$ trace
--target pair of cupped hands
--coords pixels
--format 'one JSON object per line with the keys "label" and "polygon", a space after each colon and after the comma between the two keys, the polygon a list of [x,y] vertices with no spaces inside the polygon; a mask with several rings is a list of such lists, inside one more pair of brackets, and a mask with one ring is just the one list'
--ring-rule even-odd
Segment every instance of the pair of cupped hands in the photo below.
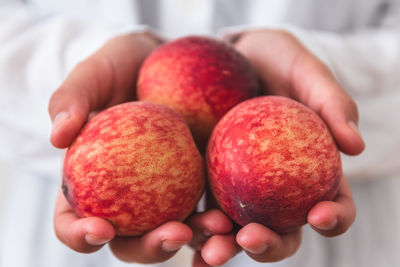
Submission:
{"label": "pair of cupped hands", "polygon": [[[54,217],[55,232],[58,238],[71,249],[84,253],[90,253],[98,250],[107,243],[116,257],[124,261],[143,263],[155,263],[164,261],[172,257],[183,245],[189,245],[195,249],[193,266],[212,266],[224,264],[236,254],[243,250],[256,261],[263,262],[279,261],[293,255],[299,248],[301,241],[301,229],[285,234],[279,234],[258,223],[251,223],[239,229],[235,228],[229,217],[214,207],[200,213],[194,213],[184,222],[170,221],[139,237],[124,237],[116,236],[113,226],[107,221],[98,217],[80,218],[76,216],[61,192],[57,199]],[[247,58],[257,71],[264,87],[264,93],[288,96],[303,103],[319,114],[329,127],[340,150],[345,154],[356,155],[363,151],[364,143],[357,129],[358,115],[356,104],[338,83],[328,68],[290,33],[282,30],[266,29],[246,32],[234,43],[235,48]],[[56,148],[65,148],[69,146],[87,120],[98,111],[120,103],[135,100],[135,85],[140,65],[150,52],[159,45],[159,41],[149,33],[135,33],[116,37],[107,42],[102,48],[76,66],[63,83],[53,94],[49,103],[49,112],[53,123],[51,142]],[[334,200],[321,202],[315,205],[308,214],[308,223],[319,234],[329,237],[342,234],[351,226],[355,217],[355,207],[347,179],[343,176],[341,180],[339,192]]]}

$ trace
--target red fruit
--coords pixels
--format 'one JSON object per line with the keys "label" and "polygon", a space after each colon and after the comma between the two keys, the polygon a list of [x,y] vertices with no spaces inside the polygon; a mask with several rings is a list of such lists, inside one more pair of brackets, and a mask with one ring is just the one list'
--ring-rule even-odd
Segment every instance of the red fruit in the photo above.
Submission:
{"label": "red fruit", "polygon": [[326,200],[332,200],[337,193],[341,175],[341,162],[339,152],[327,127],[317,114],[305,106],[288,98],[273,96],[266,96],[251,99],[242,103],[235,107],[222,118],[215,128],[210,139],[207,152],[207,163],[210,186],[221,208],[239,224],[243,226],[251,222],[260,223],[279,233],[289,232],[305,224],[307,220],[307,214],[316,203]]}
{"label": "red fruit", "polygon": [[63,190],[67,199],[76,213],[81,217],[96,216],[104,218],[111,222],[114,226],[118,235],[139,235],[152,229],[167,221],[176,220],[182,221],[192,212],[201,196],[204,186],[204,177],[203,160],[195,145],[189,129],[181,116],[171,109],[157,104],[142,102],[131,102],[112,107],[100,113],[87,123],[67,151],[64,163],[63,176]]}
{"label": "red fruit", "polygon": [[150,101],[166,105],[174,109],[185,118],[191,130],[195,140],[200,150],[205,150],[208,138],[213,128],[221,117],[230,109],[237,104],[256,95],[258,91],[258,82],[256,74],[246,59],[229,44],[223,41],[206,37],[196,36],[191,36],[172,41],[161,46],[152,53],[144,62],[139,73],[137,91],[138,99]]}

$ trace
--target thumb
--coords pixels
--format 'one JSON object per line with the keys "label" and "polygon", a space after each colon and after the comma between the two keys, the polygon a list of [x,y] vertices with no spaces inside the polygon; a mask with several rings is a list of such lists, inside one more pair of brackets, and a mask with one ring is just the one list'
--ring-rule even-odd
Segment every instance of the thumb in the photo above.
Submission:
{"label": "thumb", "polygon": [[51,143],[58,148],[64,148],[69,146],[86,121],[89,113],[89,104],[87,100],[79,95],[79,93],[61,89],[58,89],[52,96],[49,103],[49,113],[53,124],[50,139]]}
{"label": "thumb", "polygon": [[106,94],[110,92],[107,87],[111,87],[112,73],[111,69],[105,60],[100,60],[103,58],[101,53],[98,53],[78,64],[63,83],[53,94],[50,99],[48,108],[49,114],[53,124],[50,140],[53,145],[58,148],[64,148],[70,145],[75,137],[87,120],[90,112],[100,108],[105,103],[101,103],[109,97]]}
{"label": "thumb", "polygon": [[364,150],[365,146],[364,142],[358,129],[358,110],[354,101],[345,93],[337,93],[331,96],[326,96],[326,99],[322,101],[319,110],[320,115],[324,119],[331,131],[335,139],[340,150],[344,153],[350,155],[358,155]]}
{"label": "thumb", "polygon": [[142,34],[138,33],[118,36],[110,40],[101,48],[87,59],[77,65],[69,75],[62,85],[58,88],[52,96],[49,103],[49,113],[53,123],[53,127],[50,140],[55,147],[62,148],[69,146],[81,128],[87,120],[90,112],[97,111],[116,104],[135,99],[135,86],[138,69],[145,58],[160,42],[158,39],[147,33]]}
{"label": "thumb", "polygon": [[340,150],[344,153],[350,155],[355,155],[359,154],[364,150],[365,146],[364,142],[358,129],[358,125],[359,115],[357,106],[355,102],[339,84],[328,68],[321,62],[312,55],[309,54],[297,62],[292,71],[292,80],[298,83],[293,82],[294,86],[294,96],[318,113],[329,127]]}

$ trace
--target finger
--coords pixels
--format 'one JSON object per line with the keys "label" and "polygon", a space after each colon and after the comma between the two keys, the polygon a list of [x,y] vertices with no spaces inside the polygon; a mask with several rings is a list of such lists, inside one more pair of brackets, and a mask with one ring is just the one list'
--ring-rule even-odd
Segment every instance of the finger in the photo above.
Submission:
{"label": "finger", "polygon": [[347,231],[354,221],[356,215],[356,211],[350,188],[346,179],[343,176],[341,183],[339,191],[337,196],[334,201],[324,201],[319,203],[312,208],[308,215],[308,221],[312,228],[321,234],[328,237],[336,236],[341,234]]}
{"label": "finger", "polygon": [[357,127],[359,118],[358,110],[356,104],[352,99],[338,83],[327,67],[312,54],[304,50],[293,65],[291,78],[295,97],[318,113],[324,120],[330,129],[341,151],[350,155],[356,155],[360,153],[364,150],[365,146],[364,142]]}
{"label": "finger", "polygon": [[202,213],[198,213],[191,216],[186,222],[193,232],[194,236],[190,244],[195,250],[200,250],[201,248],[209,237],[215,234],[225,234],[229,233],[232,229],[233,225],[231,221],[226,214],[219,210],[214,209]]}
{"label": "finger", "polygon": [[157,42],[146,35],[124,35],[115,38],[105,44],[102,48],[87,59],[77,65],[74,69],[68,76],[62,85],[55,91],[50,100],[48,109],[53,124],[53,128],[50,139],[52,143],[55,147],[63,148],[68,146],[74,138],[88,118],[89,112],[98,110],[124,101],[133,100],[135,97],[135,86],[137,74],[140,65],[148,53],[156,46]]}
{"label": "finger", "polygon": [[200,251],[196,251],[193,257],[193,259],[192,266],[195,267],[210,267],[210,265],[206,263],[203,259],[201,255],[201,252]]}
{"label": "finger", "polygon": [[49,103],[49,111],[53,126],[50,138],[51,143],[58,148],[64,148],[70,145],[70,144],[86,121],[91,107],[88,99],[84,97],[83,92],[78,92],[75,90],[71,91],[60,87],[52,96]]}
{"label": "finger", "polygon": [[86,253],[94,252],[102,247],[106,243],[113,239],[115,235],[114,227],[110,223],[103,219],[95,217],[85,218],[79,219],[74,213],[62,193],[60,192],[57,199],[54,217],[54,224],[56,235],[59,239],[59,240],[72,249],[79,252]]}
{"label": "finger", "polygon": [[201,256],[204,262],[212,266],[219,266],[225,263],[240,251],[240,247],[236,243],[234,234],[230,234],[226,235],[214,235],[207,240],[203,247],[201,251]]}
{"label": "finger", "polygon": [[140,237],[115,237],[110,243],[110,247],[115,256],[119,258],[120,260],[128,262],[135,262],[144,264],[162,262],[174,256],[177,251],[191,240],[193,236],[192,232],[189,227],[182,223],[173,221],[174,222],[167,222],[156,229]]}
{"label": "finger", "polygon": [[279,235],[261,224],[251,223],[242,228],[238,233],[236,237],[237,242],[246,252],[250,257],[259,262],[273,262],[282,260],[294,254],[299,248],[301,241],[301,229],[291,232],[287,234]]}

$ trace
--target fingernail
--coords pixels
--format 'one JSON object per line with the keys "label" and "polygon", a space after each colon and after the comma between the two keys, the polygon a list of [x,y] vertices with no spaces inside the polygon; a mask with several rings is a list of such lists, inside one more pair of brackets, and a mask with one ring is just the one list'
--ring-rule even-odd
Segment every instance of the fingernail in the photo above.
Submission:
{"label": "fingernail", "polygon": [[178,250],[188,243],[184,241],[178,241],[164,240],[161,245],[161,249],[165,252],[170,253],[170,252],[174,252]]}
{"label": "fingernail", "polygon": [[62,122],[63,121],[69,116],[69,113],[64,111],[59,113],[58,113],[55,117],[53,121],[53,129],[57,128]]}
{"label": "fingernail", "polygon": [[253,254],[254,254],[258,255],[263,253],[268,249],[268,245],[265,243],[263,244],[262,245],[250,248],[243,248],[247,251]]}
{"label": "fingernail", "polygon": [[336,226],[338,221],[336,217],[335,219],[328,223],[323,225],[317,226],[316,226],[318,229],[326,231],[334,229]]}
{"label": "fingernail", "polygon": [[107,239],[103,239],[95,236],[91,234],[87,233],[85,236],[85,240],[89,245],[96,246],[103,245],[111,240]]}

